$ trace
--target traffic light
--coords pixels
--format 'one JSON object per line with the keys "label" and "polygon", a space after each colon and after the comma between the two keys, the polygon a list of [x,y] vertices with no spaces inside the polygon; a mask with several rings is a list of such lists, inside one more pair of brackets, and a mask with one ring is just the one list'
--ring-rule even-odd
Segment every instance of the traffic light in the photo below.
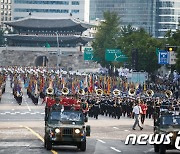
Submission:
{"label": "traffic light", "polygon": [[165,49],[165,50],[170,52],[175,51],[177,50],[177,46],[167,46]]}
{"label": "traffic light", "polygon": [[138,50],[136,49],[132,49],[132,68],[136,70],[138,70]]}

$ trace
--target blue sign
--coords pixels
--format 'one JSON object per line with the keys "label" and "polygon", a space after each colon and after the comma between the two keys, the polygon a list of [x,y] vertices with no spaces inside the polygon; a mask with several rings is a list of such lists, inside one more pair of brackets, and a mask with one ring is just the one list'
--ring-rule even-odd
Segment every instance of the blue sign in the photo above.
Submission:
{"label": "blue sign", "polygon": [[160,50],[158,54],[158,64],[169,64],[169,53],[168,52],[164,50]]}

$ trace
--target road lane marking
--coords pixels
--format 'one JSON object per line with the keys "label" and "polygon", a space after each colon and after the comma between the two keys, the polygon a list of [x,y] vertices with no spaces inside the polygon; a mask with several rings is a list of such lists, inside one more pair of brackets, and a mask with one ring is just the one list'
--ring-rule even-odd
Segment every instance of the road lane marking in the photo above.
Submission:
{"label": "road lane marking", "polygon": [[110,147],[111,149],[119,153],[121,153],[121,151],[113,147]]}
{"label": "road lane marking", "polygon": [[44,112],[40,113],[41,112],[2,112],[4,113],[0,113],[2,115],[8,114],[12,115],[19,114],[23,115],[28,114],[34,115],[37,114],[43,114],[41,115],[46,114]]}
{"label": "road lane marking", "polygon": [[117,127],[112,127],[115,129],[120,129]]}
{"label": "road lane marking", "polygon": [[98,141],[104,144],[107,143],[99,139],[97,139]]}
{"label": "road lane marking", "polygon": [[[20,126],[26,128],[27,129],[38,138],[44,143],[44,138],[37,133],[35,131],[30,128],[26,126]],[[54,154],[58,154],[59,153],[54,150],[52,150],[50,151]]]}
{"label": "road lane marking", "polygon": [[147,153],[155,151],[154,150],[154,148],[152,148],[146,151],[143,152],[146,153]]}
{"label": "road lane marking", "polygon": [[20,113],[21,115],[25,115],[27,113]]}
{"label": "road lane marking", "polygon": [[29,106],[25,100],[25,102],[29,111],[31,111],[30,107]]}
{"label": "road lane marking", "polygon": [[123,131],[130,132],[129,130],[125,130]]}
{"label": "road lane marking", "polygon": [[37,113],[33,112],[35,113],[30,113],[31,115],[35,115]]}
{"label": "road lane marking", "polygon": [[30,143],[20,142],[0,142],[0,147],[29,147],[30,145]]}

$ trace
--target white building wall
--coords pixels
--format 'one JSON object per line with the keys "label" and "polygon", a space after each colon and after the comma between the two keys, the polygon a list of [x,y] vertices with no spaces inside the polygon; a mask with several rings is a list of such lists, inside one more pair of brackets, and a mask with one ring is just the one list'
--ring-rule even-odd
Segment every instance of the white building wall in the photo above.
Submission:
{"label": "white building wall", "polygon": [[[12,1],[12,18],[13,20],[17,20],[19,18],[25,17],[29,15],[29,13],[30,11],[32,15],[38,17],[45,17],[52,18],[50,17],[57,18],[64,18],[69,17],[70,13],[71,13],[74,18],[78,18],[81,20],[85,20],[85,15],[87,15],[87,13],[85,13],[85,2],[89,0],[51,0],[13,0]],[[43,1],[44,2],[48,3],[57,2],[55,3],[62,2],[62,1],[68,3],[68,5],[64,4],[43,4]],[[53,10],[59,11],[61,10],[65,10],[67,11],[63,13],[57,12],[50,12]],[[80,4],[78,5],[72,5],[73,2],[76,2]],[[42,3],[40,4],[34,4],[36,2],[40,3],[38,2],[41,1]],[[26,1],[31,1],[31,3],[27,4]],[[77,10],[79,12],[72,12],[73,10]],[[88,19],[86,16],[86,21],[88,21]],[[43,12],[40,11],[44,10],[43,11]],[[32,1],[33,1],[33,5],[32,2]]]}

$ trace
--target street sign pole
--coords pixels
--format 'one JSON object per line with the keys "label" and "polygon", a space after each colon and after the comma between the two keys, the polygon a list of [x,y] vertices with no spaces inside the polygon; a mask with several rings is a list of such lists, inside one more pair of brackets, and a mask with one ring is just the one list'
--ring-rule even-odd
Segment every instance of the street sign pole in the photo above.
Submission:
{"label": "street sign pole", "polygon": [[56,66],[58,70],[59,66],[59,65],[61,61],[61,52],[59,48],[59,41],[58,34],[59,33],[55,32],[57,37],[57,65]]}

